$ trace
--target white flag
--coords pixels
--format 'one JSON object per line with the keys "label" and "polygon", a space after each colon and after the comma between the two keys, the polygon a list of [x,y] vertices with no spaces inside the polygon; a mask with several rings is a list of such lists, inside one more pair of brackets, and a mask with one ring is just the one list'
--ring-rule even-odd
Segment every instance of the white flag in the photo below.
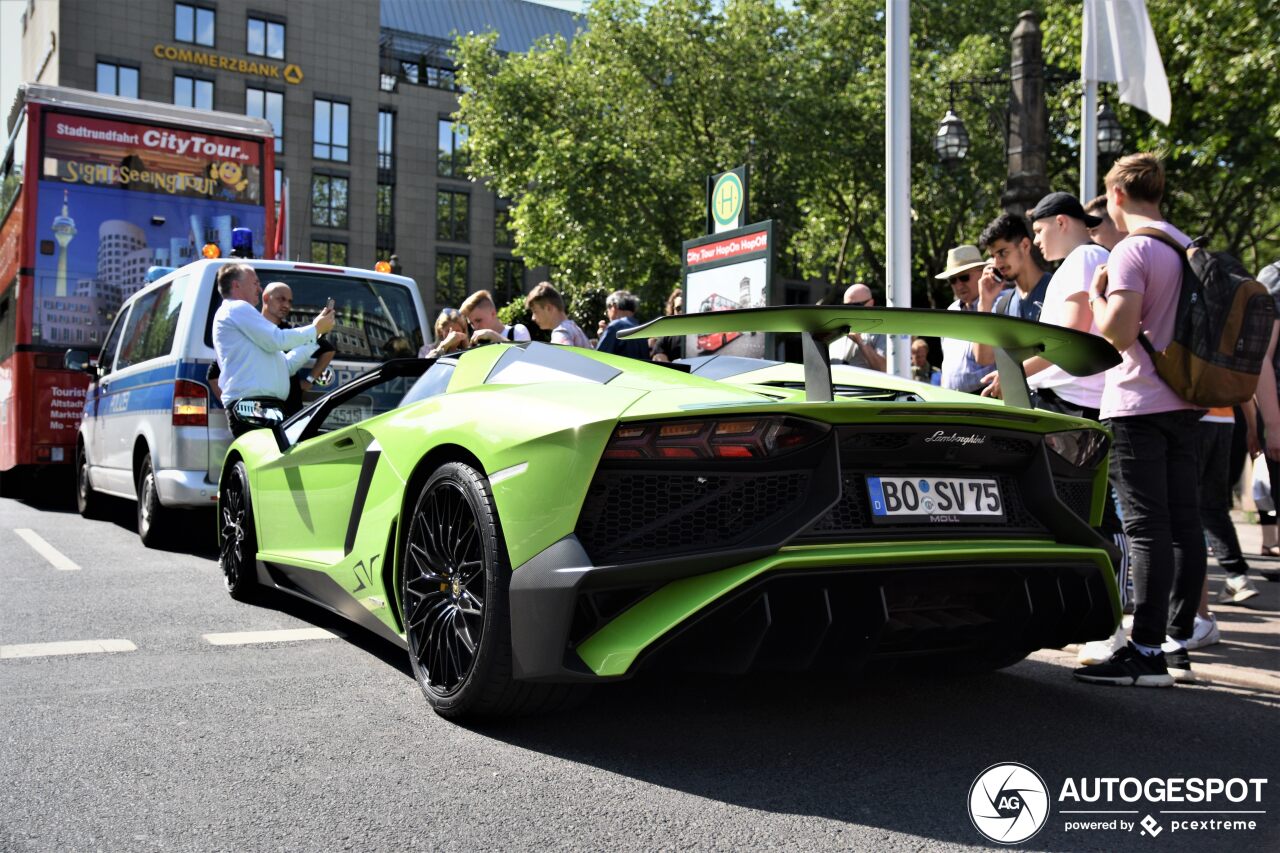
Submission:
{"label": "white flag", "polygon": [[1087,80],[1119,83],[1119,100],[1145,111],[1164,124],[1168,124],[1171,113],[1171,96],[1167,78],[1147,12],[1144,0],[1084,0],[1082,44],[1082,77]]}

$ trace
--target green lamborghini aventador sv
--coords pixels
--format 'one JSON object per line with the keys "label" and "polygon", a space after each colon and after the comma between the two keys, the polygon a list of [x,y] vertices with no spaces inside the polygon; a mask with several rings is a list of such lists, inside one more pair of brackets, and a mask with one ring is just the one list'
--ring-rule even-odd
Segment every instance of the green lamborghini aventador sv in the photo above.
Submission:
{"label": "green lamborghini aventador sv", "polygon": [[[1034,650],[1110,636],[1121,614],[1112,567],[1115,546],[1097,533],[1104,501],[1108,434],[1096,423],[1029,409],[1020,361],[1036,353],[1080,376],[1117,364],[1117,352],[1098,337],[1007,317],[918,310],[804,306],[667,317],[631,331],[636,336],[791,333],[803,339],[804,363],[710,356],[666,366],[542,343],[488,345],[435,360],[393,360],[330,393],[282,424],[269,416],[233,444],[225,460],[219,493],[220,563],[231,596],[245,601],[268,587],[318,603],[407,649],[412,668],[431,706],[445,716],[515,714],[554,707],[579,685],[625,678],[647,667],[720,672],[881,669],[920,660],[945,668],[988,669],[1010,665]],[[980,398],[869,371],[827,365],[825,343],[849,331],[930,334],[996,346],[1005,402]]]}

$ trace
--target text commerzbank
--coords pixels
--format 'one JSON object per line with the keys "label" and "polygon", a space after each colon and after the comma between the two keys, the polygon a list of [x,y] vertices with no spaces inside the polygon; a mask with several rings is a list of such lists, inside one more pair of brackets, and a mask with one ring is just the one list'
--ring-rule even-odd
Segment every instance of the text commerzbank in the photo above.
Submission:
{"label": "text commerzbank", "polygon": [[304,74],[296,64],[281,65],[276,63],[264,62],[182,47],[157,43],[153,48],[153,54],[156,58],[244,74],[282,80],[291,84],[301,83]]}

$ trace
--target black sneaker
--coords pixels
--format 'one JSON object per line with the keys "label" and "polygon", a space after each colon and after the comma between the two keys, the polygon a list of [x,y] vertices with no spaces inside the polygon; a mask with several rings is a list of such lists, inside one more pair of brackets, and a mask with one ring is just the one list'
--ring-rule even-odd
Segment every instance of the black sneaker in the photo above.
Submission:
{"label": "black sneaker", "polygon": [[1192,671],[1189,653],[1185,648],[1180,647],[1175,650],[1162,647],[1165,660],[1166,669],[1175,682],[1186,683],[1195,681],[1195,677]]}
{"label": "black sneaker", "polygon": [[1144,655],[1130,643],[1120,649],[1106,662],[1074,669],[1073,675],[1076,679],[1091,683],[1131,686],[1160,687],[1173,686],[1174,680],[1167,668],[1164,653]]}

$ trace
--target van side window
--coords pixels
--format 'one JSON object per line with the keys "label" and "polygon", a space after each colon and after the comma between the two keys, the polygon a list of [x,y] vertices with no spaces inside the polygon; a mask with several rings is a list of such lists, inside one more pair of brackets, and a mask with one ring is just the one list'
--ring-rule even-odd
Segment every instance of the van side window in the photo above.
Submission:
{"label": "van side window", "polygon": [[123,335],[123,342],[117,361],[117,370],[169,354],[172,350],[184,295],[187,289],[187,278],[183,277],[165,284],[139,298],[134,305]]}
{"label": "van side window", "polygon": [[125,325],[125,318],[126,306],[116,318],[99,354],[98,366],[103,377],[113,371],[115,354]]}

